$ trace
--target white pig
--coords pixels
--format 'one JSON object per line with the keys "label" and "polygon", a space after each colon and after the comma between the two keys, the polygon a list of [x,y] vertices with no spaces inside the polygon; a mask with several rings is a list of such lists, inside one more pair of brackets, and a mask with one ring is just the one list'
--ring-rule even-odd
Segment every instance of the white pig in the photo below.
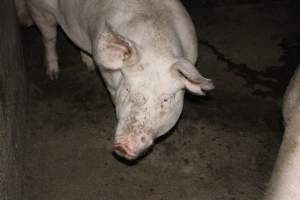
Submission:
{"label": "white pig", "polygon": [[214,89],[212,81],[203,77],[194,67],[197,57],[197,41],[194,26],[188,14],[179,0],[26,0],[32,17],[42,34],[46,52],[47,72],[51,79],[57,78],[59,70],[55,46],[56,40],[56,29],[57,23],[75,44],[82,50],[81,55],[89,69],[94,69],[94,62],[102,74],[115,106],[118,122],[113,147],[116,153],[128,159],[135,159],[153,144],[154,139],[164,134],[174,126],[182,111],[185,89],[203,96],[204,91]]}
{"label": "white pig", "polygon": [[265,200],[300,200],[300,67],[294,75],[288,87],[284,98],[283,109],[283,114],[285,125],[285,129],[283,141],[280,148],[279,154],[272,176],[269,188],[268,189]]}

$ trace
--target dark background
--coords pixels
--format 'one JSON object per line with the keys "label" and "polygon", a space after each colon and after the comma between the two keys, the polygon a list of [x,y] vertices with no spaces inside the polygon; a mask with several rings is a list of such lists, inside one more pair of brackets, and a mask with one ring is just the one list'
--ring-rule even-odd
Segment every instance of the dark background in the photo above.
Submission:
{"label": "dark background", "polygon": [[22,178],[24,174],[23,167],[23,137],[25,133],[25,115],[27,104],[27,91],[23,56],[19,30],[15,14],[15,10],[13,2],[9,0],[2,0],[0,6],[0,65],[0,200],[19,200],[23,199],[22,192]]}

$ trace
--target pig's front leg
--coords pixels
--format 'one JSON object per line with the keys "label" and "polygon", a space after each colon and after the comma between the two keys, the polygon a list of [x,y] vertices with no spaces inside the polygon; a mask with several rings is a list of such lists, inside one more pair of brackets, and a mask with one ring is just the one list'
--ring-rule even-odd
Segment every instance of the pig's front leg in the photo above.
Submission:
{"label": "pig's front leg", "polygon": [[87,66],[88,71],[95,71],[95,65],[94,61],[91,56],[86,53],[82,51],[80,53],[82,62]]}
{"label": "pig's front leg", "polygon": [[45,48],[45,52],[47,69],[47,74],[51,80],[58,79],[59,72],[58,59],[56,49],[57,26],[56,20],[54,16],[49,12],[43,9],[44,10],[34,7],[30,7],[32,15],[32,17],[34,21],[38,27],[42,35]]}
{"label": "pig's front leg", "polygon": [[279,157],[274,171],[272,177],[271,184],[267,193],[265,200],[296,200],[300,198],[300,193],[299,189],[300,185],[300,149],[298,144],[294,141],[290,142],[284,141],[281,148]]}
{"label": "pig's front leg", "polygon": [[[266,196],[265,200],[296,200],[300,199],[300,189],[299,191],[300,185],[300,130],[299,132],[300,124],[300,112],[297,112],[291,119],[288,123],[286,127],[285,135],[281,146],[278,159],[276,163],[275,168],[271,180],[269,189]],[[297,111],[300,111],[298,108]]]}

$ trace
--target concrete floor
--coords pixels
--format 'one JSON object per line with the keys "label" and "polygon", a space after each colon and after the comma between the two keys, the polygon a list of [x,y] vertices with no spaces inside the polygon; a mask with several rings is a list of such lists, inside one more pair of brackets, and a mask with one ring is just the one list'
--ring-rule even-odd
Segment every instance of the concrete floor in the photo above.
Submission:
{"label": "concrete floor", "polygon": [[58,49],[61,68],[60,80],[51,81],[46,77],[42,43],[37,29],[34,27],[21,31],[25,50],[25,56],[30,84],[29,132],[25,139],[25,180],[24,187],[27,200],[179,200],[257,200],[261,198],[271,173],[281,139],[282,131],[280,107],[282,95],[290,77],[300,59],[300,23],[295,15],[284,6],[275,3],[270,6],[251,5],[211,8],[199,8],[194,5],[189,5],[189,9],[197,28],[200,46],[198,68],[203,74],[215,80],[217,88],[206,98],[187,95],[181,120],[168,136],[160,139],[154,147],[151,153],[135,164],[130,164],[116,158],[111,154],[111,145],[116,122],[113,106],[98,74],[88,72],[80,59],[78,51],[62,33],[59,34]]}

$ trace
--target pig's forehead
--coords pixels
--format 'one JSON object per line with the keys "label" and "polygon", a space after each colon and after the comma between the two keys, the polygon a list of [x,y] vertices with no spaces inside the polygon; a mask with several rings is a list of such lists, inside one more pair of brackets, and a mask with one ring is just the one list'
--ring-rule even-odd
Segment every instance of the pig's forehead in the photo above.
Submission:
{"label": "pig's forehead", "polygon": [[172,65],[177,62],[176,58],[173,57],[171,53],[167,52],[168,53],[160,52],[159,53],[147,54],[143,55],[139,63],[143,68],[144,69],[144,73],[151,74],[155,74],[158,76],[170,76],[171,70]]}
{"label": "pig's forehead", "polygon": [[148,77],[136,79],[131,82],[133,87],[132,88],[132,89],[137,91],[136,92],[144,94],[148,96],[149,95],[158,96],[168,94],[172,94],[176,92],[180,89],[182,88],[182,86],[181,82],[175,79],[170,79],[162,78],[164,77],[159,78],[148,76]]}
{"label": "pig's forehead", "polygon": [[154,63],[144,65],[143,70],[137,71],[135,71],[131,73],[127,73],[129,83],[132,87],[142,89],[140,90],[145,90],[145,92],[149,91],[154,90],[155,93],[159,93],[166,92],[172,93],[172,91],[175,91],[181,88],[183,83],[181,81],[172,70],[171,67],[173,63],[174,62],[152,62]]}
{"label": "pig's forehead", "polygon": [[137,73],[130,74],[131,80],[132,82],[149,84],[152,85],[159,84],[162,86],[165,84],[176,84],[174,83],[178,80],[179,81],[174,74],[174,72],[172,72],[171,67],[166,67],[158,65],[154,65],[150,66],[147,66],[141,71]]}
{"label": "pig's forehead", "polygon": [[158,56],[153,55],[149,56],[144,56],[144,58],[140,59],[139,62],[132,66],[130,66],[124,69],[126,71],[126,75],[130,76],[131,77],[143,79],[143,80],[149,78],[157,80],[158,79],[168,79],[173,77],[172,71],[172,67],[175,62],[176,64],[176,59],[171,56],[168,55],[164,56]]}

